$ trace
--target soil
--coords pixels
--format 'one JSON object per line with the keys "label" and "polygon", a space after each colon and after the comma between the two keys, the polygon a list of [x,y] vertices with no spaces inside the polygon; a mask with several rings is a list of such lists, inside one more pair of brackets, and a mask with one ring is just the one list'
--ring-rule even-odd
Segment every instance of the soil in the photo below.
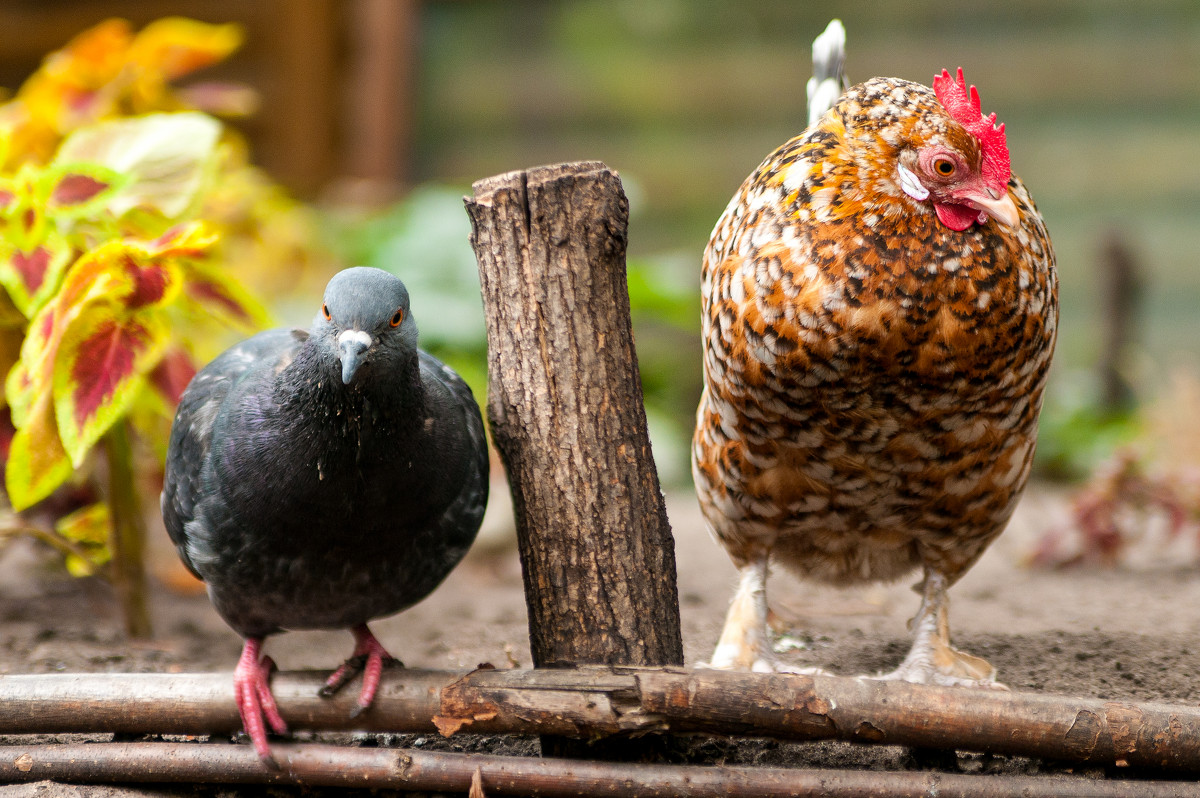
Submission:
{"label": "soil", "polygon": [[[1012,690],[1194,704],[1200,697],[1200,638],[1197,634],[1200,576],[1192,551],[1172,550],[1151,542],[1119,569],[1033,570],[1021,564],[1045,529],[1060,523],[1067,503],[1057,491],[1034,487],[1026,496],[1008,530],[952,591],[951,628],[957,646],[988,659]],[[123,638],[111,589],[99,581],[64,577],[47,553],[24,541],[11,545],[0,555],[0,673],[75,671],[158,672],[232,671],[242,642],[215,614],[203,593],[183,579],[162,529],[152,534],[152,613],[157,636],[150,644],[131,644]],[[433,595],[412,610],[371,625],[381,640],[409,666],[461,670],[487,661],[498,666],[531,666],[519,564],[504,492],[500,490],[479,546]],[[768,582],[772,606],[791,628],[792,646],[784,659],[848,675],[885,671],[895,666],[908,648],[906,621],[917,609],[917,597],[906,583],[842,590],[805,583],[780,572]],[[931,756],[901,748],[832,743],[717,742],[694,748],[704,761],[785,766],[1042,774],[1070,772],[1067,768],[1038,760],[968,754]],[[712,651],[735,580],[734,568],[703,527],[693,496],[682,491],[667,498],[675,536],[685,650],[688,663],[703,661]],[[289,633],[271,639],[267,648],[283,669],[329,669],[348,655],[353,644],[348,633]],[[439,749],[531,753],[534,743],[510,738],[390,736],[382,743]],[[22,795],[112,795],[56,785],[0,787],[0,798]],[[1074,774],[1081,778],[1129,777],[1128,772],[1096,770]],[[192,788],[187,794],[229,794]],[[270,795],[302,794],[271,788]]]}

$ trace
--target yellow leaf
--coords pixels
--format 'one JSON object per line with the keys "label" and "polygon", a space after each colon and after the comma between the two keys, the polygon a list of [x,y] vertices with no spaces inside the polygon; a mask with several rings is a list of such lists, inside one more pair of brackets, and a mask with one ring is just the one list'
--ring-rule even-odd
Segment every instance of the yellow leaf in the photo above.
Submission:
{"label": "yellow leaf", "polygon": [[240,47],[243,40],[242,28],[235,24],[214,25],[183,17],[167,17],[150,23],[135,37],[130,52],[130,60],[141,68],[159,73],[167,80],[172,80],[223,60]]}
{"label": "yellow leaf", "polygon": [[61,536],[77,545],[83,556],[67,555],[65,561],[67,569],[73,576],[89,576],[111,559],[111,553],[107,545],[110,538],[111,526],[111,516],[108,505],[103,502],[97,502],[79,509],[59,519],[55,525],[55,531]]}
{"label": "yellow leaf", "polygon": [[13,436],[5,473],[6,487],[10,503],[15,511],[22,511],[48,496],[73,473],[72,465],[58,434],[51,395],[47,391],[35,404],[24,425]]}
{"label": "yellow leaf", "polygon": [[80,544],[104,544],[109,538],[111,519],[108,505],[103,502],[95,502],[58,519],[54,530],[67,539]]}

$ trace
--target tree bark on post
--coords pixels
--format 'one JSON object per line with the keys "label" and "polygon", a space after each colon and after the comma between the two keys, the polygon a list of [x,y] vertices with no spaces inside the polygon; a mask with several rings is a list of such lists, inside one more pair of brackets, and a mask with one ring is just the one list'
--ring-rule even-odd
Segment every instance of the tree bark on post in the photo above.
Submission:
{"label": "tree bark on post", "polygon": [[[508,173],[476,182],[466,204],[472,223],[471,241],[479,264],[489,346],[488,416],[494,441],[511,482],[535,667],[571,664],[679,665],[683,663],[673,542],[650,447],[631,327],[625,263],[628,205],[617,174],[599,162],[581,162]],[[548,746],[558,754],[569,753],[555,743]]]}

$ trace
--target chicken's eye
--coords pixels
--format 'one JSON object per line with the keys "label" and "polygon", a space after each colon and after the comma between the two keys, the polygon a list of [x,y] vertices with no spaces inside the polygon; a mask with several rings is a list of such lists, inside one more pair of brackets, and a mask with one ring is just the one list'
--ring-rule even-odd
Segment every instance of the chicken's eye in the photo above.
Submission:
{"label": "chicken's eye", "polygon": [[954,172],[956,167],[952,160],[945,158],[939,158],[934,161],[933,166],[938,175],[945,177],[951,176]]}
{"label": "chicken's eye", "polygon": [[323,304],[321,308],[321,312],[323,316],[327,321],[331,320],[331,313],[328,308],[327,304]]}
{"label": "chicken's eye", "polygon": [[397,310],[390,320],[390,327],[398,327],[403,322],[404,316],[404,312],[402,308]]}

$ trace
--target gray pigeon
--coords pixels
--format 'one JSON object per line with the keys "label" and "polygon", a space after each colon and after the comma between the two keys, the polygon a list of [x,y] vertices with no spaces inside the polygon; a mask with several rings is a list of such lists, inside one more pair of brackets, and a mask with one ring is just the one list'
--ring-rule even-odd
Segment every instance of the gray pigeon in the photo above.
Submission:
{"label": "gray pigeon", "polygon": [[368,621],[404,610],[429,595],[463,557],[479,529],[488,493],[488,458],[481,413],[466,383],[449,368],[417,347],[418,328],[409,313],[409,296],[401,280],[379,269],[351,268],[332,278],[310,331],[279,329],[261,333],[225,351],[195,376],[182,397],[171,432],[161,504],[165,525],[185,565],[206,584],[215,609],[246,641],[233,679],[243,725],[263,761],[272,765],[263,718],[277,734],[287,732],[267,682],[275,664],[261,653],[264,637],[286,630],[350,628],[357,641],[351,658],[330,677],[323,694],[335,692],[361,670],[365,675],[356,713],[372,703],[388,653],[367,628]]}

